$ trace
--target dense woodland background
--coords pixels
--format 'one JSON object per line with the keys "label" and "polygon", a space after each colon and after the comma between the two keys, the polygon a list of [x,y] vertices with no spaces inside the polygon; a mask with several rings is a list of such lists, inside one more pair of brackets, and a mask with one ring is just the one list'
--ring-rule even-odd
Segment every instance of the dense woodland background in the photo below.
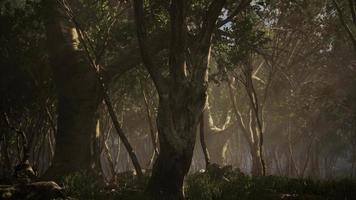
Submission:
{"label": "dense woodland background", "polygon": [[0,179],[10,180],[16,165],[23,161],[28,146],[29,161],[39,177],[56,180],[66,175],[87,170],[91,171],[107,183],[115,184],[122,172],[132,171],[136,174],[152,174],[146,190],[163,195],[181,197],[184,176],[215,165],[237,167],[242,173],[257,176],[269,175],[328,180],[356,177],[356,2],[352,0],[298,0],[286,1],[264,0],[196,0],[176,1],[74,0],[2,0],[0,4],[0,82]]}

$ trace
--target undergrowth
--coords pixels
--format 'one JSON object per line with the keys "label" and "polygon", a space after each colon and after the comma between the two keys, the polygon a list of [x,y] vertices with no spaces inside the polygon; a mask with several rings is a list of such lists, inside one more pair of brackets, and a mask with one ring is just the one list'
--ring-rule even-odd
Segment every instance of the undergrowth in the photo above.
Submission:
{"label": "undergrowth", "polygon": [[[239,171],[226,168],[212,170],[202,173],[196,173],[189,175],[186,179],[184,186],[185,195],[188,200],[265,200],[290,199],[313,200],[349,200],[356,199],[356,180],[345,179],[339,180],[325,180],[299,179],[293,178],[272,176],[258,177],[247,176]],[[144,188],[147,183],[148,177],[146,176],[140,179],[135,176],[126,174],[118,177],[117,183],[113,186],[105,186],[94,178],[84,173],[79,173],[65,177],[63,183],[67,193],[76,198],[86,200],[100,200],[121,199],[125,200],[144,199]]]}

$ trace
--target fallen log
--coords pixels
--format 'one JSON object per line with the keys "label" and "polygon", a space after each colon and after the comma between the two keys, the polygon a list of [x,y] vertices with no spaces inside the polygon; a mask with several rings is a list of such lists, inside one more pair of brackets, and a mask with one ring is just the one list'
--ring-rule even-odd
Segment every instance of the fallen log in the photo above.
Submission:
{"label": "fallen log", "polygon": [[47,181],[49,182],[35,182],[22,184],[10,185],[0,185],[0,200],[48,200],[56,198],[59,198],[68,199],[65,194],[64,189],[62,188],[56,183],[52,181]]}

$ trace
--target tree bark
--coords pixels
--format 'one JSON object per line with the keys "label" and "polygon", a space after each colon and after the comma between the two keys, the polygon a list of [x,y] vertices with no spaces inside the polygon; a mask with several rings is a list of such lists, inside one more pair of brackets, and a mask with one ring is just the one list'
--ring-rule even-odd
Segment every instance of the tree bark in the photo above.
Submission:
{"label": "tree bark", "polygon": [[3,163],[2,166],[3,173],[2,178],[5,179],[10,179],[9,173],[10,175],[11,173],[11,169],[12,167],[9,155],[8,148],[8,144],[7,133],[3,133],[2,140],[2,149],[1,147],[2,153],[1,151],[2,163]]}
{"label": "tree bark", "polygon": [[[95,133],[95,129],[96,121],[98,117],[97,112],[98,105],[104,100],[115,128],[119,136],[127,150],[138,175],[141,176],[142,172],[136,156],[123,131],[118,121],[104,83],[102,74],[97,70],[96,65],[90,57],[86,43],[84,42],[83,33],[73,16],[70,22],[65,19],[70,11],[59,7],[59,2],[52,0],[46,0],[43,2],[45,25],[50,55],[50,60],[53,70],[55,83],[57,87],[58,105],[58,133],[56,150],[56,154],[52,166],[46,175],[54,175],[58,176],[75,172],[79,170],[90,170],[92,161],[91,152],[91,140]],[[79,40],[84,45],[84,51],[79,50],[78,47]],[[128,70],[124,67],[123,71]]]}
{"label": "tree bark", "polygon": [[97,117],[97,108],[102,99],[95,73],[88,67],[84,54],[75,48],[75,33],[70,25],[66,20],[56,1],[47,0],[43,2],[43,12],[47,38],[47,43],[50,55],[50,62],[53,72],[57,91],[58,105],[57,109],[58,115],[56,145],[56,149],[54,159],[51,166],[44,177],[56,177],[82,170],[90,169],[91,159],[91,136],[95,134],[95,128]]}
{"label": "tree bark", "polygon": [[141,90],[143,95],[145,106],[146,113],[147,119],[149,125],[151,141],[152,142],[153,152],[150,160],[148,164],[147,163],[147,168],[149,168],[158,155],[159,153],[159,151],[157,143],[157,137],[152,118],[152,115],[150,107],[150,103],[147,96],[147,92],[145,87],[141,80],[140,79]]}
{"label": "tree bark", "polygon": [[200,121],[200,125],[199,129],[200,133],[200,142],[204,156],[206,168],[209,166],[210,162],[210,157],[208,149],[206,144],[205,137],[205,111],[203,111]]}
{"label": "tree bark", "polygon": [[[160,147],[160,153],[154,165],[151,178],[148,184],[147,191],[153,199],[183,199],[183,189],[182,187],[184,178],[188,171],[191,163],[195,142],[195,137],[200,117],[200,112],[193,112],[188,108],[184,108],[180,107],[179,109],[172,109],[170,104],[171,100],[167,100],[161,99],[159,106],[157,122],[158,128]],[[181,97],[182,104],[187,103],[182,100],[186,98]],[[202,105],[200,107],[202,110]]]}

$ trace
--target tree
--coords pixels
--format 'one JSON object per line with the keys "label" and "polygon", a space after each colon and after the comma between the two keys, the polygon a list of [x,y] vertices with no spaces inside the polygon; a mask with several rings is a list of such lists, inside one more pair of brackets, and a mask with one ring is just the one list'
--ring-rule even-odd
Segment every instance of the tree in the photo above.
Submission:
{"label": "tree", "polygon": [[[159,97],[159,102],[157,120],[157,124],[160,148],[160,153],[154,165],[151,178],[150,177],[146,192],[154,199],[183,199],[183,193],[182,188],[184,177],[188,172],[192,157],[195,141],[196,132],[206,100],[206,93],[208,81],[207,78],[212,37],[215,30],[217,21],[226,2],[223,0],[215,0],[210,3],[206,11],[203,11],[202,24],[193,24],[188,24],[188,20],[194,19],[192,14],[190,17],[193,2],[172,0],[169,5],[164,5],[169,13],[170,30],[169,32],[170,38],[169,55],[167,56],[168,64],[167,68],[159,67],[155,63],[147,42],[147,21],[145,18],[145,11],[144,1],[140,0],[134,0],[135,19],[137,28],[137,35],[143,62],[149,73],[156,87]],[[241,1],[233,13],[232,18],[239,13],[242,8],[248,5],[250,1]],[[231,19],[227,18],[227,21],[222,23],[223,25]]]}
{"label": "tree", "polygon": [[[1,30],[8,30],[1,32],[0,41],[1,45],[0,52],[1,84],[0,111],[1,115],[7,115],[11,125],[24,132],[28,141],[30,163],[36,170],[40,176],[47,169],[49,160],[52,158],[53,137],[54,139],[55,129],[53,129],[51,117],[55,115],[54,109],[56,104],[53,87],[51,72],[45,58],[46,52],[44,47],[43,34],[43,28],[40,23],[41,19],[36,13],[33,8],[38,4],[34,2],[28,2],[25,4],[11,4],[1,3],[0,22],[1,26]],[[1,158],[4,165],[1,165],[1,170],[4,178],[10,178],[13,173],[13,167],[18,164],[21,160],[23,150],[21,137],[8,127],[1,116],[0,124],[1,134]]]}
{"label": "tree", "polygon": [[[141,169],[136,156],[123,131],[112,106],[103,77],[112,78],[116,73],[120,74],[128,70],[133,65],[127,65],[116,71],[109,76],[104,75],[101,71],[99,64],[100,57],[105,49],[106,42],[105,41],[99,52],[89,48],[93,46],[86,34],[81,28],[71,9],[71,5],[64,1],[60,5],[57,1],[47,0],[42,3],[42,11],[45,26],[51,66],[53,67],[54,79],[57,87],[58,109],[58,134],[56,142],[56,153],[51,167],[46,176],[61,176],[81,170],[91,170],[91,165],[93,160],[91,153],[92,139],[96,132],[96,124],[98,116],[97,111],[99,104],[104,100],[115,128],[120,138],[123,142],[129,154],[138,175],[142,175]],[[108,66],[109,71],[113,66]],[[95,55],[93,58],[91,54]]]}
{"label": "tree", "polygon": [[[249,147],[252,159],[252,166],[251,173],[258,176],[266,174],[266,167],[264,159],[263,147],[265,127],[264,114],[264,110],[273,73],[273,68],[270,62],[260,55],[260,51],[264,50],[268,40],[263,30],[259,25],[259,18],[256,10],[248,9],[241,18],[236,18],[231,26],[227,28],[227,31],[222,33],[218,41],[220,42],[216,48],[216,53],[215,57],[219,71],[221,80],[227,83],[230,102],[231,102],[237,125],[243,136],[247,142]],[[244,97],[241,101],[241,97]]]}
{"label": "tree", "polygon": [[85,55],[77,49],[76,45],[78,45],[77,36],[69,22],[65,20],[65,16],[56,1],[47,0],[43,2],[43,15],[45,20],[45,24],[50,60],[54,76],[54,81],[56,85],[58,102],[58,127],[55,156],[50,169],[46,174],[48,176],[60,176],[82,170],[89,170],[91,163],[91,155],[90,151],[91,143],[91,135],[95,135],[95,127],[97,115],[96,110],[102,99],[102,95],[99,89],[97,79],[94,71],[89,68],[89,64],[85,59]]}

